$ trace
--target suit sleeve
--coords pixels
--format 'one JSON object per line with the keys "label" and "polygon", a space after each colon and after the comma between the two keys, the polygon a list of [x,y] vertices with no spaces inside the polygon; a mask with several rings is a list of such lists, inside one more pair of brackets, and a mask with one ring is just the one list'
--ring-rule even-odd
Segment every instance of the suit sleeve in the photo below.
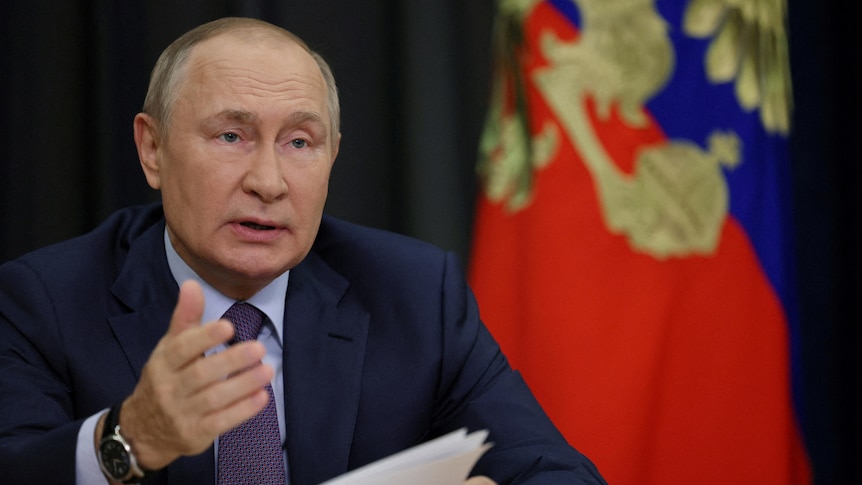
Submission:
{"label": "suit sleeve", "polygon": [[38,483],[43,484],[68,483],[75,477],[75,457],[78,432],[83,420],[74,419],[70,383],[64,363],[62,340],[54,305],[37,273],[23,263],[16,261],[0,265],[0,468],[3,472],[3,484]]}
{"label": "suit sleeve", "polygon": [[477,303],[464,278],[455,256],[449,253],[446,258],[442,293],[444,340],[443,370],[436,408],[435,427],[443,432],[466,426],[471,430],[487,428],[493,446],[479,461],[471,474],[488,476],[500,484],[606,484],[592,463],[583,455],[571,447],[551,422],[533,396],[520,374],[512,370],[497,344],[480,319]]}

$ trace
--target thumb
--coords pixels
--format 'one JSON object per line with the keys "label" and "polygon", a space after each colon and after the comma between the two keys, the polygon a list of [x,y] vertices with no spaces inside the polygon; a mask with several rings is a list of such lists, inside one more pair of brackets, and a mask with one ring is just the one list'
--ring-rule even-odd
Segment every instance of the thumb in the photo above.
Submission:
{"label": "thumb", "polygon": [[173,313],[168,331],[168,335],[176,335],[189,328],[200,326],[203,313],[204,305],[204,298],[203,291],[199,283],[193,280],[186,280],[180,287],[179,295],[177,303]]}

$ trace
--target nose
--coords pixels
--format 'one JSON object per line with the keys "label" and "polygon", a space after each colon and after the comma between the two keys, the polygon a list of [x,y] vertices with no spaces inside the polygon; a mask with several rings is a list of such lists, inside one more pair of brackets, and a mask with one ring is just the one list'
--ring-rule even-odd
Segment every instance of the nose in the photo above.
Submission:
{"label": "nose", "polygon": [[272,146],[266,146],[255,150],[251,158],[248,170],[243,180],[243,190],[247,193],[251,194],[266,202],[274,202],[286,196],[288,188],[280,158],[276,148]]}

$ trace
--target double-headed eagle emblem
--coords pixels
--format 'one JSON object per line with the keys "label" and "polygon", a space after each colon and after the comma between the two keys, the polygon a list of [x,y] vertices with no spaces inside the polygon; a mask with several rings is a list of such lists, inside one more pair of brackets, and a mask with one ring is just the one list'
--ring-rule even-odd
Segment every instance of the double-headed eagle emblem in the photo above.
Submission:
{"label": "double-headed eagle emblem", "polygon": [[[635,129],[649,123],[643,106],[666,86],[675,69],[675,55],[666,20],[657,12],[653,0],[574,0],[581,18],[580,36],[572,41],[560,40],[551,30],[540,35],[540,50],[547,63],[526,73],[517,62],[523,53],[523,21],[541,0],[502,0],[496,28],[497,66],[501,72],[496,78],[489,117],[480,146],[479,170],[487,197],[514,212],[526,208],[532,199],[533,176],[552,160],[564,136],[572,142],[594,180],[606,225],[612,233],[625,236],[633,250],[661,258],[711,254],[717,246],[730,199],[722,167],[731,169],[741,163],[741,141],[735,132],[717,127],[709,137],[705,149],[686,139],[676,139],[643,147],[637,152],[632,174],[622,173],[599,139],[589,118],[587,99],[592,101],[597,117],[607,119],[615,106],[623,123]],[[737,103],[745,111],[757,110],[765,132],[786,137],[790,127],[791,91],[785,24],[786,0],[690,0],[685,12],[682,26],[686,35],[710,40],[703,63],[707,79],[714,84],[733,82]],[[528,82],[536,86],[560,122],[538,127],[530,124],[526,92]]]}

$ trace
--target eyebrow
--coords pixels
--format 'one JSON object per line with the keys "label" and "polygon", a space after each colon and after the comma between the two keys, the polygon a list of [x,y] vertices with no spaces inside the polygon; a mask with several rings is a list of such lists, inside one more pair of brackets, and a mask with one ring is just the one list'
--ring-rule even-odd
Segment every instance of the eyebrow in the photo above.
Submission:
{"label": "eyebrow", "polygon": [[246,122],[252,122],[256,120],[257,116],[250,112],[243,110],[230,109],[226,109],[217,114],[216,118],[222,117],[233,121]]}
{"label": "eyebrow", "polygon": [[323,119],[318,113],[311,111],[299,111],[291,114],[288,118],[292,124],[302,124],[308,122],[321,125],[322,127],[326,127],[326,124]]}
{"label": "eyebrow", "polygon": [[241,123],[246,124],[254,122],[258,117],[254,114],[244,110],[230,109],[226,109],[207,118],[202,121],[202,125],[206,127],[215,127],[219,122],[226,121],[238,122]]}
{"label": "eyebrow", "polygon": [[[213,129],[218,128],[219,123],[226,121],[244,124],[251,124],[257,121],[258,116],[251,112],[239,109],[225,109],[205,119],[201,123],[202,126]],[[290,124],[295,125],[310,123],[320,126],[326,132],[328,138],[327,125],[322,116],[318,113],[314,111],[298,111],[290,114],[287,119]]]}

